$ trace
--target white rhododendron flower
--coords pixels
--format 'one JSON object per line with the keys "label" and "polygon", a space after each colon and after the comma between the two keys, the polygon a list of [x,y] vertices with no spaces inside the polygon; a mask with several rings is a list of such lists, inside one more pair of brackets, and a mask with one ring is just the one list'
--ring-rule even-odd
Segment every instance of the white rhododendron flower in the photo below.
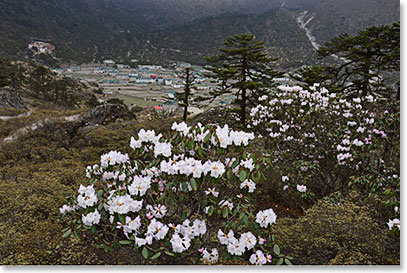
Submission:
{"label": "white rhododendron flower", "polygon": [[170,143],[158,142],[156,142],[154,148],[154,156],[157,157],[160,155],[162,155],[166,157],[170,157],[172,153],[171,150],[172,146]]}
{"label": "white rhododendron flower", "polygon": [[140,148],[141,148],[142,144],[142,142],[143,141],[139,140],[136,141],[132,135],[130,143],[130,147],[134,150]]}
{"label": "white rhododendron flower", "polygon": [[207,188],[209,189],[205,191],[205,194],[208,195],[213,195],[214,197],[218,197],[219,193],[219,192],[216,191],[216,188]]}
{"label": "white rhododendron flower", "polygon": [[127,195],[113,197],[109,200],[105,206],[105,209],[111,214],[117,213],[120,214],[126,214],[129,212],[137,212],[142,208],[143,200],[139,201],[134,200],[130,195],[126,194]]}
{"label": "white rhododendron flower", "polygon": [[219,239],[220,243],[225,245],[229,244],[230,240],[235,239],[233,230],[230,230],[228,234],[225,234],[220,228],[218,231],[217,238]]}
{"label": "white rhododendron flower", "polygon": [[100,214],[97,209],[93,212],[91,212],[86,215],[86,216],[82,214],[82,221],[84,225],[91,226],[95,224],[99,224],[101,214],[100,216]]}
{"label": "white rhododendron flower", "polygon": [[256,245],[257,241],[256,235],[255,237],[251,232],[247,232],[242,234],[239,240],[240,244],[248,250],[252,249]]}
{"label": "white rhododendron flower", "polygon": [[146,238],[141,238],[135,237],[135,244],[140,247],[147,244],[150,245],[152,244],[153,238],[150,234],[149,236],[146,236]]}
{"label": "white rhododendron flower", "polygon": [[254,254],[251,255],[249,260],[252,264],[257,265],[263,265],[267,263],[267,259],[261,250],[257,250]]}
{"label": "white rhododendron flower", "polygon": [[169,227],[160,222],[155,219],[152,219],[147,229],[147,233],[146,234],[151,236],[155,239],[158,240],[162,240],[166,235],[169,229]]}
{"label": "white rhododendron flower", "polygon": [[235,255],[240,256],[245,252],[245,248],[243,244],[238,240],[235,238],[231,238],[233,239],[230,239],[227,246],[227,250],[231,255]]}
{"label": "white rhododendron flower", "polygon": [[297,191],[302,192],[302,193],[307,191],[307,187],[305,185],[301,185],[297,184],[296,189],[297,187]]}
{"label": "white rhododendron flower", "polygon": [[154,217],[158,219],[164,217],[167,211],[167,209],[164,205],[156,204],[158,205],[150,206],[152,205],[147,205],[146,208],[153,216]]}
{"label": "white rhododendron flower", "polygon": [[107,154],[102,155],[101,158],[101,166],[104,167],[105,167],[121,164],[129,162],[129,158],[127,154],[123,154],[119,152],[115,151],[112,151]]}
{"label": "white rhododendron flower", "polygon": [[219,203],[219,205],[221,208],[225,206],[226,206],[231,210],[232,210],[234,206],[233,203],[232,203],[227,200],[221,200]]}
{"label": "white rhododendron flower", "polygon": [[73,212],[75,210],[74,207],[69,206],[64,204],[59,210],[61,214],[70,213],[68,212]]}
{"label": "white rhododendron flower", "polygon": [[213,248],[210,254],[205,248],[202,252],[202,261],[205,263],[209,264],[213,264],[217,262],[219,257],[218,250],[215,248]]}
{"label": "white rhododendron flower", "polygon": [[201,236],[206,233],[207,229],[205,221],[202,221],[197,219],[195,220],[194,220],[192,228],[192,235],[195,236]]}
{"label": "white rhododendron flower", "polygon": [[149,177],[135,176],[132,184],[128,186],[129,193],[132,195],[135,195],[144,196],[149,188],[151,187],[151,177]]}
{"label": "white rhododendron flower", "polygon": [[181,253],[186,250],[190,247],[190,241],[191,241],[189,237],[183,237],[182,239],[180,235],[176,233],[175,235],[174,233],[170,241],[173,251],[177,253]]}
{"label": "white rhododendron flower", "polygon": [[225,170],[225,168],[224,164],[219,161],[215,162],[213,162],[208,166],[210,170],[211,174],[212,177],[217,178],[224,174]]}
{"label": "white rhododendron flower", "polygon": [[260,224],[261,227],[265,228],[274,223],[276,223],[276,219],[277,217],[273,210],[273,209],[270,208],[270,209],[259,211],[256,216],[256,222]]}
{"label": "white rhododendron flower", "polygon": [[391,230],[396,226],[400,231],[400,220],[396,218],[397,219],[389,220],[387,224],[389,228],[389,230]]}
{"label": "white rhododendron flower", "polygon": [[141,221],[140,216],[138,216],[134,219],[130,219],[132,218],[128,216],[126,216],[126,225],[123,225],[123,231],[127,238],[128,237],[127,234],[135,232],[137,234],[139,229],[141,226]]}
{"label": "white rhododendron flower", "polygon": [[80,187],[78,191],[79,195],[77,197],[78,206],[84,208],[90,207],[97,203],[98,199],[96,195],[95,191],[92,185],[85,187],[82,185],[80,185]]}
{"label": "white rhododendron flower", "polygon": [[172,130],[180,132],[183,136],[187,136],[187,135],[189,132],[191,127],[188,127],[186,123],[184,122],[182,122],[178,124],[175,122],[174,122],[171,128]]}
{"label": "white rhododendron flower", "polygon": [[256,188],[256,184],[250,179],[247,179],[240,184],[240,188],[242,189],[246,187],[248,188],[248,192],[251,193],[253,193]]}

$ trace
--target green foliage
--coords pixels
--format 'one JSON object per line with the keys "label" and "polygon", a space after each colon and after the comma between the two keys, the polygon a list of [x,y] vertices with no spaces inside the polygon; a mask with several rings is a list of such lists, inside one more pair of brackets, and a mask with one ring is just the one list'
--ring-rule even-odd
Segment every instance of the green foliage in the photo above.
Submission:
{"label": "green foliage", "polygon": [[208,94],[214,98],[227,94],[234,94],[236,98],[235,101],[240,107],[240,120],[243,126],[246,122],[246,108],[250,105],[254,105],[259,97],[270,93],[270,88],[274,86],[274,78],[282,76],[281,72],[276,71],[271,68],[271,63],[277,59],[269,57],[265,50],[263,42],[255,40],[254,35],[248,34],[240,34],[228,38],[224,43],[227,48],[220,48],[221,54],[205,58],[211,65],[207,68],[212,73],[208,75],[215,79],[219,87]]}
{"label": "green foliage", "polygon": [[41,106],[50,103],[67,108],[75,108],[83,105],[89,102],[96,101],[95,96],[86,90],[80,83],[73,79],[56,75],[52,71],[45,67],[20,61],[13,62],[5,60],[0,60],[0,87],[8,85],[11,86],[19,91],[19,95],[28,99],[27,101],[33,106]]}
{"label": "green foliage", "polygon": [[339,91],[355,95],[359,94],[366,95],[374,93],[380,93],[388,97],[395,91],[396,86],[393,79],[389,78],[389,72],[400,71],[400,23],[395,23],[392,25],[387,25],[370,27],[364,30],[360,31],[358,35],[352,36],[348,34],[343,34],[332,39],[322,47],[318,49],[318,53],[321,58],[332,57],[337,58],[337,63],[321,67],[306,67],[299,70],[299,75],[293,77],[308,84],[319,83],[326,87],[333,92]]}
{"label": "green foliage", "polygon": [[124,101],[122,99],[116,98],[111,98],[107,100],[106,103],[113,104],[120,104],[125,105]]}
{"label": "green foliage", "polygon": [[399,242],[388,236],[383,228],[382,228],[374,221],[368,208],[359,206],[347,201],[339,203],[334,203],[327,201],[322,201],[313,207],[305,212],[303,217],[296,219],[285,218],[277,222],[276,233],[280,245],[285,252],[294,257],[293,264],[399,264]]}
{"label": "green foliage", "polygon": [[180,107],[184,108],[183,117],[183,121],[186,122],[188,114],[188,107],[193,104],[195,92],[193,91],[196,90],[196,77],[197,75],[193,68],[189,67],[185,67],[181,72],[177,73],[178,75],[182,80],[184,84],[184,88],[183,92],[177,92],[175,95],[175,99]]}

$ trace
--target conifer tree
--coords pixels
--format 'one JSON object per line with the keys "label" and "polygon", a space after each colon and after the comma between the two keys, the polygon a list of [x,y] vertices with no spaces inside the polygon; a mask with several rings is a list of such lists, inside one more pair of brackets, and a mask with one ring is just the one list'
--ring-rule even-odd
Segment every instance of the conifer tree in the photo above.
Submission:
{"label": "conifer tree", "polygon": [[334,38],[322,47],[318,49],[318,53],[321,58],[332,57],[336,59],[335,64],[323,66],[307,67],[300,69],[294,78],[308,84],[311,82],[316,83],[320,83],[334,92],[341,90],[344,92],[355,95],[359,93],[366,95],[373,92],[389,95],[389,87],[386,83],[386,73],[400,70],[400,23],[395,23],[391,26],[387,25],[370,27],[358,33],[358,35],[352,36],[344,34]]}
{"label": "conifer tree", "polygon": [[193,98],[193,91],[196,90],[196,78],[194,70],[192,67],[185,67],[182,71],[177,73],[177,74],[182,80],[184,85],[184,89],[183,92],[177,92],[175,96],[175,100],[177,101],[179,106],[184,108],[183,117],[183,121],[186,121],[188,114],[188,107],[192,104]]}
{"label": "conifer tree", "polygon": [[274,86],[274,78],[280,77],[284,74],[272,69],[271,65],[277,59],[269,57],[264,48],[264,43],[256,40],[253,34],[240,34],[228,38],[224,43],[226,47],[220,49],[220,54],[205,58],[211,65],[207,68],[210,72],[209,76],[215,79],[218,84],[216,89],[210,92],[213,101],[215,98],[225,94],[234,94],[236,98],[235,101],[239,106],[240,121],[245,127],[247,106],[256,104],[258,98],[271,92],[270,88]]}

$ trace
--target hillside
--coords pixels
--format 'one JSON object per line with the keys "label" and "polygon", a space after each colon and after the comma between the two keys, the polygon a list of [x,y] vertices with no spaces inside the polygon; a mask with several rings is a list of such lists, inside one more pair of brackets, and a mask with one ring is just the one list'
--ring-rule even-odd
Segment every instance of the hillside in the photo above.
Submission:
{"label": "hillside", "polygon": [[0,42],[0,57],[23,59],[31,59],[32,53],[26,48],[33,39],[42,39],[48,41],[56,47],[53,61],[51,57],[45,62],[87,62],[112,58],[121,61],[137,59],[141,62],[164,62],[170,59],[189,61],[199,63],[203,61],[202,56],[214,54],[225,39],[231,34],[249,32],[256,34],[257,38],[265,41],[272,55],[278,57],[285,67],[306,63],[313,59],[312,47],[295,20],[306,9],[313,18],[308,25],[317,40],[321,43],[343,32],[354,34],[367,26],[385,24],[399,20],[399,3],[394,0],[361,0],[357,1],[321,0],[306,1],[302,0],[234,0],[153,0],[44,0],[40,1],[24,0],[17,1],[5,0],[0,2],[0,34],[2,38]]}
{"label": "hillside", "polygon": [[200,19],[184,25],[165,30],[155,32],[146,36],[151,44],[146,49],[152,53],[150,58],[162,56],[169,58],[187,60],[191,62],[200,63],[204,62],[204,57],[212,54],[216,54],[227,37],[244,32],[255,34],[257,40],[264,41],[267,49],[271,56],[275,56],[279,58],[277,64],[282,64],[283,67],[297,66],[303,63],[312,63],[315,56],[312,46],[308,41],[304,31],[298,28],[294,13],[286,10],[280,10],[276,9],[259,15],[243,15],[234,13],[215,17]]}
{"label": "hillside", "polygon": [[357,34],[361,30],[371,26],[380,25],[391,24],[396,21],[400,21],[400,6],[399,1],[393,0],[359,0],[355,1],[349,0],[343,0],[339,1],[333,0],[329,0],[323,2],[311,9],[312,12],[315,18],[310,22],[310,26],[314,35],[319,42],[327,41],[336,36],[346,33],[353,35]]}

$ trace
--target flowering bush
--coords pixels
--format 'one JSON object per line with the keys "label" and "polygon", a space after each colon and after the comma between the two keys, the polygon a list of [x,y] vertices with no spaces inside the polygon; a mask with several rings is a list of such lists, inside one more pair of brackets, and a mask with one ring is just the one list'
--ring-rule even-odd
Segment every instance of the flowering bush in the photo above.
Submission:
{"label": "flowering bush", "polygon": [[273,210],[254,211],[251,200],[257,184],[262,177],[259,164],[261,160],[246,151],[250,141],[255,138],[253,133],[230,130],[228,126],[214,128],[204,127],[200,124],[193,128],[184,123],[174,123],[172,127],[174,133],[167,139],[153,130],[140,130],[137,137],[131,137],[130,146],[134,151],[134,159],[115,150],[101,156],[100,164],[87,167],[86,175],[90,182],[87,186],[81,185],[77,194],[69,198],[69,204],[63,206],[60,210],[64,218],[67,213],[72,214],[70,225],[63,230],[65,236],[75,235],[79,237],[92,235],[98,243],[98,247],[108,251],[123,245],[133,245],[145,259],[156,260],[170,258],[177,264],[186,262],[212,264],[230,260],[240,261],[258,265],[269,263],[289,263],[292,258],[281,254],[272,232],[271,226],[276,223],[277,217]]}
{"label": "flowering bush", "polygon": [[[366,195],[373,194],[392,210],[399,205],[399,175],[400,171],[399,162],[399,112],[398,105],[394,105],[388,101],[369,96],[358,98],[347,98],[342,95],[330,92],[326,89],[316,85],[308,88],[280,86],[278,91],[268,96],[264,96],[259,99],[259,105],[251,109],[251,121],[249,126],[264,136],[270,162],[269,166],[281,174],[281,186],[285,191],[290,187],[299,192],[302,197],[312,199],[324,197],[336,192],[344,192],[353,185],[360,186],[360,190],[365,191]],[[394,217],[398,217],[399,211]]]}

